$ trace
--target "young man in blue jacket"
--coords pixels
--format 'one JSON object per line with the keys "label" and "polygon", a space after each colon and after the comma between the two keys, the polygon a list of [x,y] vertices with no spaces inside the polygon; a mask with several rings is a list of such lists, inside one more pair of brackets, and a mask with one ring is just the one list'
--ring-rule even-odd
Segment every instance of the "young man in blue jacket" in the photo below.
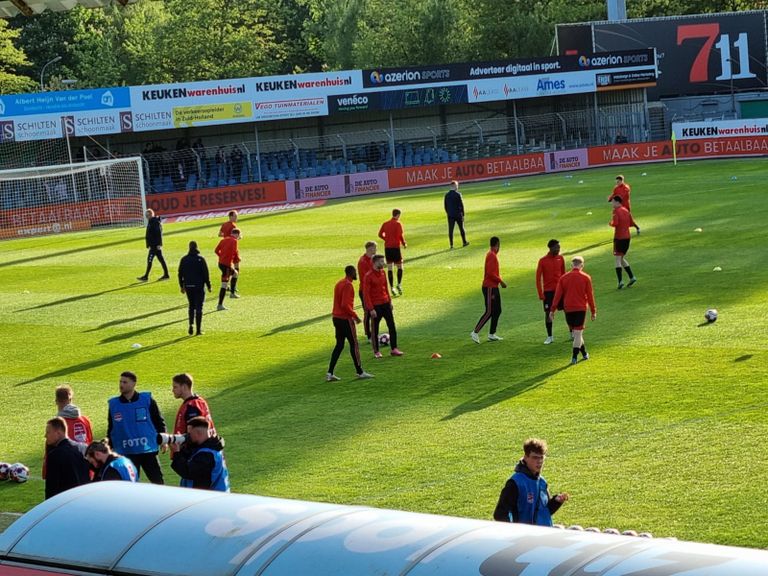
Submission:
{"label": "young man in blue jacket", "polygon": [[504,522],[523,523],[544,526],[552,526],[552,516],[569,498],[569,493],[560,493],[551,498],[546,480],[541,476],[541,472],[547,452],[547,445],[545,441],[537,438],[528,438],[523,445],[524,455],[515,467],[515,471],[502,490],[494,514],[494,520]]}

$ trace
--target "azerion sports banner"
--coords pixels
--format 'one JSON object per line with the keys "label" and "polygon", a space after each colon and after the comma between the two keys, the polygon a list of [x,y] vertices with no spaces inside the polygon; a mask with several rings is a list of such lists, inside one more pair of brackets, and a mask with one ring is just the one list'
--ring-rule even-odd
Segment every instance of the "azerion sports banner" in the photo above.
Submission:
{"label": "azerion sports banner", "polygon": [[209,211],[225,208],[234,208],[267,204],[284,203],[286,199],[284,182],[268,182],[266,183],[255,183],[182,192],[153,194],[147,196],[147,206],[162,215],[185,214]]}
{"label": "azerion sports banner", "polygon": [[[701,159],[705,158],[761,156],[768,155],[768,136],[721,138],[678,141],[676,145],[677,159]],[[673,159],[672,141],[668,141],[595,147],[588,149],[589,167],[617,164],[643,163],[669,160]]]}
{"label": "azerion sports banner", "polygon": [[453,180],[464,181],[482,180],[541,173],[546,171],[543,153],[512,156],[473,160],[416,167],[389,169],[389,184],[391,189],[415,188],[448,183]]}
{"label": "azerion sports banner", "polygon": [[300,202],[304,201],[346,197],[383,192],[389,191],[388,176],[387,170],[381,171],[294,180],[285,181],[285,191],[288,202]]}
{"label": "azerion sports banner", "polygon": [[672,123],[672,130],[678,140],[683,140],[701,138],[726,138],[738,136],[768,136],[768,118],[761,119],[717,120],[701,122]]}

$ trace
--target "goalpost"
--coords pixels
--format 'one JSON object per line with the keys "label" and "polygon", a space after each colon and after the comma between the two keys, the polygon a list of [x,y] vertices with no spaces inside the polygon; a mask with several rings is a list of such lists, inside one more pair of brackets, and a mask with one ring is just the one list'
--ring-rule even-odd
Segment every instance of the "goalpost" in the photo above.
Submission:
{"label": "goalpost", "polygon": [[0,170],[0,238],[15,238],[59,233],[107,226],[112,227],[140,226],[145,224],[146,199],[141,157],[131,157],[71,164]]}

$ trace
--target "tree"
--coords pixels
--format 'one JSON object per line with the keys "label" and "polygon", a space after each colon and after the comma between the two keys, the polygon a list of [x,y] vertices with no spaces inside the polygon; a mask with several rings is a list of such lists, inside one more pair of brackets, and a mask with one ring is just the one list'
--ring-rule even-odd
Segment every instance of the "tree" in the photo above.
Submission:
{"label": "tree", "polygon": [[30,63],[23,51],[15,46],[14,42],[20,37],[20,31],[9,27],[8,21],[0,18],[0,94],[25,92],[35,86],[35,82],[30,77],[17,73],[18,69]]}

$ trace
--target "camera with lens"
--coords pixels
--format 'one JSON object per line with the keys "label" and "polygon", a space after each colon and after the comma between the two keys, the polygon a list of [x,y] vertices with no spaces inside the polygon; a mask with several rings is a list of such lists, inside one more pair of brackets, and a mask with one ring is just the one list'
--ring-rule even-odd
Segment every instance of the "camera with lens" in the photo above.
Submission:
{"label": "camera with lens", "polygon": [[176,434],[158,433],[157,438],[157,443],[160,445],[175,445],[180,446],[186,442],[188,438],[188,434]]}

